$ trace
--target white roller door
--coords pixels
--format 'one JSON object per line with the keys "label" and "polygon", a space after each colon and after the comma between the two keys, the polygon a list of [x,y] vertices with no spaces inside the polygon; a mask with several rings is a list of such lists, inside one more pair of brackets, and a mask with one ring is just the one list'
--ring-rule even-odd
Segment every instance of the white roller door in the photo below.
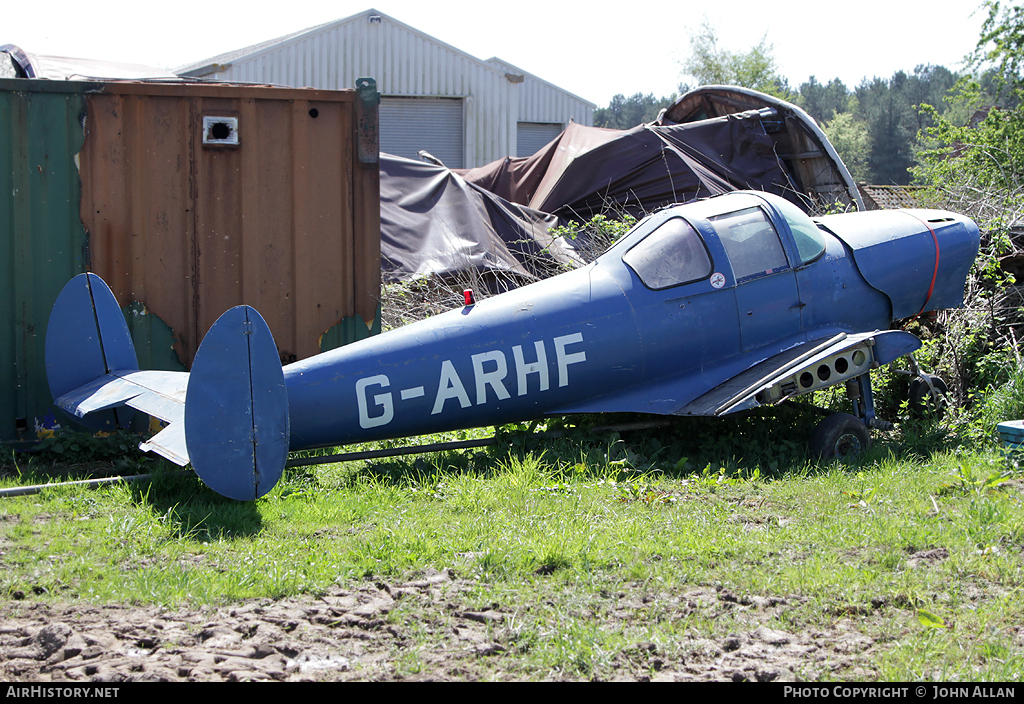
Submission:
{"label": "white roller door", "polygon": [[523,157],[532,155],[556,138],[565,129],[561,123],[543,123],[519,122],[517,126],[517,156]]}
{"label": "white roller door", "polygon": [[385,98],[381,99],[379,111],[379,129],[380,151],[416,160],[418,150],[425,150],[439,159],[449,168],[462,168],[464,164],[463,149],[464,140],[462,100],[445,98]]}

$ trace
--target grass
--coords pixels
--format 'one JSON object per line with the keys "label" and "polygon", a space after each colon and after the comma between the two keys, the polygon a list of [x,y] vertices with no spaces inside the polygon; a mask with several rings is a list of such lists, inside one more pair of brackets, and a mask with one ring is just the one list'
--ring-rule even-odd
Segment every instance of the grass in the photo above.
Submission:
{"label": "grass", "polygon": [[[9,599],[197,605],[322,593],[332,585],[410,579],[431,569],[450,569],[457,577],[463,609],[499,608],[506,618],[489,629],[504,649],[488,661],[518,677],[606,677],[625,668],[658,668],[658,662],[688,662],[728,650],[730,639],[761,626],[796,634],[822,632],[869,641],[876,679],[1018,680],[1024,670],[1021,642],[1024,529],[1024,482],[997,450],[967,450],[943,434],[921,433],[931,444],[908,447],[893,433],[857,465],[818,465],[801,456],[776,417],[754,417],[711,439],[701,421],[686,421],[674,428],[595,439],[583,431],[540,447],[503,446],[484,452],[453,453],[289,471],[274,491],[253,504],[219,498],[190,474],[166,473],[150,484],[110,486],[102,489],[60,488],[0,502],[0,593]],[[412,674],[427,666],[419,654],[446,617],[414,602],[400,604],[388,618],[423,624],[422,639],[395,656],[396,667]],[[727,452],[752,446],[741,437],[760,438],[751,459]],[[3,485],[25,483],[36,470],[30,465]],[[850,677],[842,670],[818,677]]]}

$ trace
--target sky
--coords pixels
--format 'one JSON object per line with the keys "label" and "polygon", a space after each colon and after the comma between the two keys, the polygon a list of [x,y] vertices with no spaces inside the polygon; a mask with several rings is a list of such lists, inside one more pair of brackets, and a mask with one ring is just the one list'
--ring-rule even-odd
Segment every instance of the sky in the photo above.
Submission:
{"label": "sky", "polygon": [[846,4],[792,0],[786,4],[747,0],[713,3],[613,3],[617,9],[599,10],[596,3],[528,0],[505,4],[453,0],[366,0],[362,2],[309,0],[268,4],[265,11],[254,5],[185,0],[157,4],[118,0],[49,0],[44,3],[11,2],[0,17],[0,44],[12,43],[31,53],[148,64],[169,69],[373,8],[482,60],[496,56],[603,108],[615,94],[653,93],[657,97],[670,95],[683,80],[680,64],[687,56],[690,35],[705,17],[718,29],[719,47],[743,52],[765,37],[773,49],[779,72],[796,88],[813,74],[821,83],[839,77],[849,88],[876,76],[887,78],[900,69],[911,73],[918,64],[937,64],[956,71],[977,42],[984,17],[979,0],[867,0]]}

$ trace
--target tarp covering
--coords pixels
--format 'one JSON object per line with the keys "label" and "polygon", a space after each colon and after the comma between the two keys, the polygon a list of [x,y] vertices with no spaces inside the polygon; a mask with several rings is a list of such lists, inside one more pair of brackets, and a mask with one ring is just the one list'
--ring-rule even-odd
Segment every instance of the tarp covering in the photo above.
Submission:
{"label": "tarp covering", "polygon": [[428,274],[449,275],[468,270],[506,274],[523,281],[535,278],[533,267],[544,256],[565,264],[574,260],[572,246],[547,234],[560,221],[586,221],[600,212],[625,213],[639,216],[663,206],[740,189],[762,190],[785,196],[791,195],[792,185],[761,122],[764,113],[751,111],[692,123],[672,126],[642,125],[630,130],[609,130],[572,124],[555,140],[531,157],[509,158],[478,168],[459,171],[381,153],[381,247],[383,276],[387,280],[409,279]]}
{"label": "tarp covering", "polygon": [[625,131],[586,127],[572,123],[558,138],[531,157],[509,158],[481,167],[458,172],[469,182],[515,203],[557,215],[560,219],[584,221],[601,212],[626,212],[639,215],[663,206],[740,189],[761,190],[792,198],[793,183],[775,154],[773,141],[765,132],[760,111],[750,111],[687,124],[665,126],[643,125]]}
{"label": "tarp covering", "polygon": [[519,283],[537,278],[526,263],[541,258],[567,263],[573,260],[571,250],[562,240],[554,241],[548,230],[558,223],[555,216],[512,203],[465,180],[447,168],[382,153],[380,157],[381,213],[381,250],[382,272],[385,280],[405,280],[428,274],[449,275],[472,269],[519,278]]}

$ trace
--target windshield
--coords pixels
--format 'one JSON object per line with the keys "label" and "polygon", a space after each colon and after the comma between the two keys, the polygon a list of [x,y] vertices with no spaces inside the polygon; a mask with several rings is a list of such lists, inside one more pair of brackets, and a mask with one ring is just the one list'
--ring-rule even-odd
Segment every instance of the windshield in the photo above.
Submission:
{"label": "windshield", "polygon": [[801,264],[809,262],[819,256],[825,250],[826,242],[823,234],[814,222],[794,204],[780,198],[772,200],[772,204],[781,212],[788,222],[796,244]]}

